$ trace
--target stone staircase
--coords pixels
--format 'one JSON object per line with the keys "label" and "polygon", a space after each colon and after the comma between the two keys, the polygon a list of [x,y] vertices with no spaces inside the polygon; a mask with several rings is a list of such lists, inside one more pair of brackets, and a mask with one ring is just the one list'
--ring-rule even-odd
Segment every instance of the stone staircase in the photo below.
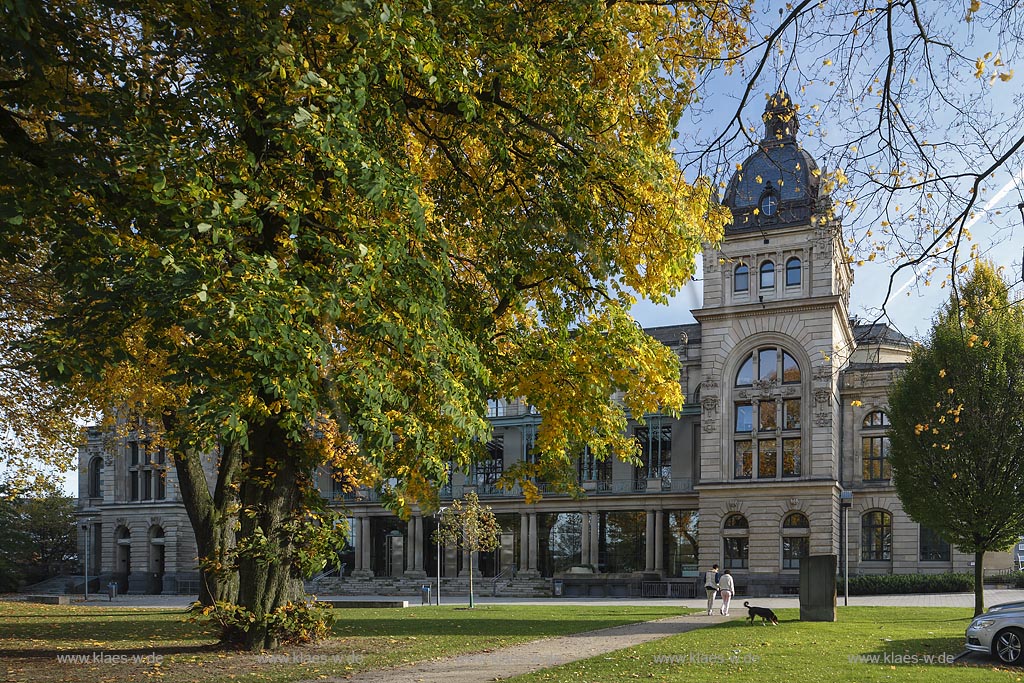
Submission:
{"label": "stone staircase", "polygon": [[[306,592],[314,595],[361,596],[365,595],[408,596],[419,598],[422,585],[430,585],[432,594],[436,589],[436,578],[381,577],[360,578],[329,576],[306,582]],[[550,579],[520,576],[513,579],[500,579],[496,585],[490,577],[473,577],[474,595],[480,597],[512,597],[529,598],[552,597],[552,585]],[[469,596],[469,578],[443,578],[441,585],[442,603],[445,596]]]}
{"label": "stone staircase", "polygon": [[[20,588],[18,592],[39,595],[61,595],[71,593],[82,593],[84,589],[84,577],[80,576],[60,575],[49,578],[37,583]],[[91,579],[90,584],[95,584]]]}

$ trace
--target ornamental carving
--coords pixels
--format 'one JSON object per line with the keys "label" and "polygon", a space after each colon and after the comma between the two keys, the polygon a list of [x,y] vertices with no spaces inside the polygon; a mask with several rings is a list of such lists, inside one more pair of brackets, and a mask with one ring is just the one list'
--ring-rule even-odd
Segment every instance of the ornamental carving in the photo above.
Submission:
{"label": "ornamental carving", "polygon": [[717,392],[719,388],[719,384],[718,380],[710,376],[705,376],[701,383],[701,388],[702,392]]}
{"label": "ornamental carving", "polygon": [[803,510],[801,500],[795,497],[788,500],[789,510]]}
{"label": "ornamental carving", "polygon": [[737,499],[731,499],[726,502],[726,508],[728,512],[742,512],[742,507],[741,502]]}
{"label": "ornamental carving", "polygon": [[717,429],[717,420],[712,419],[710,420],[705,420],[702,422],[703,426],[703,431],[706,433],[714,433]]}
{"label": "ornamental carving", "polygon": [[161,517],[159,516],[150,516],[149,521],[150,525],[152,526],[156,525],[157,526],[161,526]]}
{"label": "ornamental carving", "polygon": [[709,418],[713,419],[717,416],[719,403],[719,400],[717,396],[704,396],[701,402],[705,418]]}
{"label": "ornamental carving", "polygon": [[713,251],[707,252],[707,257],[705,260],[705,271],[710,272],[716,272],[720,266],[720,259],[723,258],[720,251]]}
{"label": "ornamental carving", "polygon": [[767,398],[771,396],[774,390],[778,385],[777,379],[766,379],[764,380],[755,380],[753,384],[755,390],[759,393],[761,397]]}
{"label": "ornamental carving", "polygon": [[832,404],[832,391],[827,388],[816,388],[813,392],[815,402],[819,405],[827,406]]}
{"label": "ornamental carving", "polygon": [[813,369],[813,380],[819,382],[828,382],[830,383],[833,377],[833,370],[830,362],[826,361]]}
{"label": "ornamental carving", "polygon": [[819,412],[815,413],[814,424],[819,427],[826,427],[830,425],[832,416],[830,411],[826,411],[824,412]]}
{"label": "ornamental carving", "polygon": [[800,387],[797,385],[787,385],[782,388],[781,393],[782,396],[788,398],[795,397],[799,397],[800,393]]}

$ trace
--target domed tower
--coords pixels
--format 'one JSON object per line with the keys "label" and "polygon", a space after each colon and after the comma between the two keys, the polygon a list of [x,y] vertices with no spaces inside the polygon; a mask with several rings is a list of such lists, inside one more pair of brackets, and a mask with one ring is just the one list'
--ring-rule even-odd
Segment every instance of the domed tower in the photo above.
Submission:
{"label": "domed tower", "polygon": [[732,232],[769,229],[779,226],[807,223],[821,201],[827,203],[829,197],[820,195],[820,172],[814,159],[798,145],[796,136],[799,129],[797,111],[788,94],[781,90],[769,98],[763,115],[765,134],[757,149],[739,168],[727,188],[724,204],[731,209],[734,221],[728,230]]}
{"label": "domed tower", "polygon": [[[846,365],[854,343],[848,310],[852,273],[839,222],[832,216],[830,198],[824,193],[817,162],[799,145],[797,107],[782,89],[767,99],[764,137],[728,183],[724,201],[734,217],[720,245],[704,250],[704,306],[693,313],[701,325],[700,549],[702,566],[721,561],[736,568],[737,582],[753,590],[758,582],[777,588],[795,578],[785,551],[827,554],[838,552],[837,518],[840,471],[840,403],[838,399],[838,371]],[[809,526],[786,527],[792,519]]]}

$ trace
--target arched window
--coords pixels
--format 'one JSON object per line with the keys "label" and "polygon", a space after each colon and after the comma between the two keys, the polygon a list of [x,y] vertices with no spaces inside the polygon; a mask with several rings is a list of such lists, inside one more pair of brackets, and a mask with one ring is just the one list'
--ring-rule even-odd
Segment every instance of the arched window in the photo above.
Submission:
{"label": "arched window", "polygon": [[869,413],[865,418],[862,424],[862,473],[864,481],[885,481],[891,479],[891,465],[889,460],[890,442],[887,432],[890,425],[888,417],[884,412],[875,410]]}
{"label": "arched window", "polygon": [[744,569],[748,567],[749,549],[749,526],[746,518],[742,514],[734,513],[727,516],[723,525],[723,554],[722,563],[724,569]]}
{"label": "arched window", "polygon": [[892,529],[892,518],[890,513],[884,510],[874,510],[863,513],[861,523],[861,561],[891,561]]}
{"label": "arched window", "polygon": [[734,292],[747,292],[749,288],[749,270],[748,266],[744,264],[739,264],[734,271]]}
{"label": "arched window", "polygon": [[724,523],[724,529],[749,529],[749,525],[744,515],[736,513],[737,514],[730,514],[726,519]]}
{"label": "arched window", "polygon": [[91,498],[98,498],[102,496],[102,477],[103,461],[102,457],[96,456],[90,461],[88,475],[88,496]]}
{"label": "arched window", "polygon": [[774,346],[767,346],[755,350],[741,362],[735,378],[734,387],[740,388],[754,385],[754,377],[763,389],[755,399],[739,395],[733,406],[734,460],[734,479],[749,479],[755,476],[759,479],[771,479],[800,476],[802,447],[801,434],[802,399],[788,391],[783,396],[782,385],[800,384],[801,375],[799,365],[794,357],[782,349]]}
{"label": "arched window", "polygon": [[793,512],[786,516],[783,522],[783,529],[798,529],[809,528],[809,522],[807,516],[800,512]]}
{"label": "arched window", "polygon": [[760,281],[759,288],[763,290],[766,289],[773,289],[775,285],[775,267],[773,261],[764,261],[760,267]]}
{"label": "arched window", "polygon": [[787,260],[786,265],[785,283],[787,287],[800,285],[801,279],[801,262],[799,258],[794,257]]}
{"label": "arched window", "polygon": [[799,569],[801,559],[809,554],[809,520],[803,512],[792,512],[784,518],[782,526],[782,569]]}

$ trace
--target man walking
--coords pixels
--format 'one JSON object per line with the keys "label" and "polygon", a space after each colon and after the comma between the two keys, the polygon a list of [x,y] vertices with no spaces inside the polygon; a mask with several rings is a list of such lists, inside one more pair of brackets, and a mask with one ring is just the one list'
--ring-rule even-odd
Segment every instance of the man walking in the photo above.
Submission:
{"label": "man walking", "polygon": [[719,583],[720,575],[717,564],[713,564],[711,569],[705,572],[705,586],[707,594],[707,614],[710,616],[713,612],[713,606],[715,597],[719,589]]}

